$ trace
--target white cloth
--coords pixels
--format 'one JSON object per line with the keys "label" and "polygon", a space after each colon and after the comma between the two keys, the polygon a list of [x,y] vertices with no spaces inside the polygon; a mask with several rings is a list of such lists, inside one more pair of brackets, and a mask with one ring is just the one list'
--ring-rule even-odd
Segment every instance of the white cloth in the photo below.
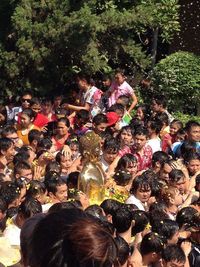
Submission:
{"label": "white cloth", "polygon": [[132,195],[126,200],[126,204],[133,204],[137,206],[139,210],[141,210],[145,211],[144,207],[141,201],[138,199],[133,195]]}
{"label": "white cloth", "polygon": [[161,141],[159,137],[156,138],[152,139],[151,139],[147,141],[147,143],[152,149],[153,153],[158,152],[156,151],[161,151],[162,150],[161,145]]}
{"label": "white cloth", "polygon": [[12,217],[9,224],[7,226],[3,233],[3,236],[8,239],[11,245],[16,246],[20,246],[20,235],[21,229],[17,226],[15,222],[16,218],[17,215],[16,215]]}

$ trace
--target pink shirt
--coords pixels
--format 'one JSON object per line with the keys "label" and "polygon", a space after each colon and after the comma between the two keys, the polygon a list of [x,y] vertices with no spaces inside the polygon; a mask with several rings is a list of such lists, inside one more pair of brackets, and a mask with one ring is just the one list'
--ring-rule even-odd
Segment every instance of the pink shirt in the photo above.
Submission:
{"label": "pink shirt", "polygon": [[111,94],[108,100],[109,107],[116,103],[117,99],[122,95],[125,95],[130,96],[134,94],[134,91],[132,87],[125,81],[120,85],[116,84],[118,83],[113,82],[110,89]]}

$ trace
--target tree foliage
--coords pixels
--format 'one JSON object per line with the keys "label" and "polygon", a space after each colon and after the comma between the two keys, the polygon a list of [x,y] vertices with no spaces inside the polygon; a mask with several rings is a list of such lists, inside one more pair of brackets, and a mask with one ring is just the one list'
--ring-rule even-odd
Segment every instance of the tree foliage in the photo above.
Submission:
{"label": "tree foliage", "polygon": [[159,62],[155,68],[152,74],[152,81],[153,89],[154,93],[160,94],[161,93],[165,95],[168,99],[169,104],[169,108],[173,111],[178,111],[182,112],[187,111],[193,111],[199,107],[200,97],[200,57],[188,52],[179,52],[172,54],[167,57]]}
{"label": "tree foliage", "polygon": [[[22,88],[30,88],[42,91],[53,90],[65,85],[68,78],[75,72],[82,70],[88,71],[94,73],[98,71],[109,72],[113,68],[120,66],[128,69],[134,71],[138,70],[143,71],[149,67],[150,63],[150,57],[148,53],[151,42],[149,35],[146,34],[156,27],[160,29],[160,35],[164,41],[170,41],[174,33],[179,30],[178,17],[179,6],[176,0],[149,0],[145,1],[139,0],[134,1],[122,0],[32,0],[1,0],[0,5],[0,88],[4,91],[16,91]],[[148,42],[146,47],[141,41],[141,35],[147,36]]]}

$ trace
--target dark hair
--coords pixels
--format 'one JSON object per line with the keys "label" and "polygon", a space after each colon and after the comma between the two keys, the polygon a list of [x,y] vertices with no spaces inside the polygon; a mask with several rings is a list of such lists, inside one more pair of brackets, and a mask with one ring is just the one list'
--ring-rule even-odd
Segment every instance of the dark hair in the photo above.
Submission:
{"label": "dark hair", "polygon": [[1,136],[5,138],[5,136],[6,138],[8,134],[18,133],[17,132],[17,131],[15,127],[11,125],[8,125],[4,127],[3,128],[1,132]]}
{"label": "dark hair", "polygon": [[166,112],[159,112],[155,115],[154,119],[159,121],[162,123],[162,127],[165,123],[168,127],[169,123],[169,118]]}
{"label": "dark hair", "polygon": [[115,173],[116,172],[120,170],[124,170],[125,171],[128,166],[132,163],[135,162],[133,163],[137,163],[137,158],[132,154],[128,154],[130,153],[123,155],[119,160],[115,169]]}
{"label": "dark hair", "polygon": [[150,107],[149,106],[145,104],[142,104],[136,107],[138,108],[136,109],[141,108],[142,111],[144,115],[144,121],[145,123],[149,120],[150,116]]}
{"label": "dark hair", "polygon": [[119,151],[120,147],[120,145],[118,141],[114,138],[110,139],[105,140],[103,147],[103,151],[107,151],[111,152],[116,153]]}
{"label": "dark hair", "polygon": [[[157,209],[153,209],[155,210],[151,210],[149,213],[149,217],[151,226],[155,229],[156,229],[161,226],[160,225],[161,223],[159,222],[166,220],[164,219],[169,219],[169,217],[165,211],[163,210]],[[165,204],[164,207],[165,209]]]}
{"label": "dark hair", "polygon": [[35,118],[36,114],[32,109],[28,108],[26,109],[24,109],[21,114],[24,114],[30,118],[31,120]]}
{"label": "dark hair", "polygon": [[151,130],[155,131],[156,134],[159,134],[162,128],[162,122],[160,120],[156,119],[151,119],[153,120],[148,121],[148,126]]}
{"label": "dark hair", "polygon": [[129,125],[125,126],[123,126],[118,135],[117,137],[119,140],[123,131],[129,131],[133,137],[134,135],[134,129]]}
{"label": "dark hair", "polygon": [[142,256],[147,255],[147,254],[155,252],[156,253],[161,253],[164,247],[164,244],[163,239],[156,233],[152,232],[147,234],[143,237],[140,247],[140,251]]}
{"label": "dark hair", "polygon": [[193,126],[194,127],[200,127],[200,125],[197,121],[193,120],[191,120],[187,122],[185,126],[185,130],[188,132],[190,132]]}
{"label": "dark hair", "polygon": [[41,135],[42,135],[41,131],[40,131],[36,129],[32,129],[28,134],[28,140],[30,144],[35,140],[38,142],[41,140]]}
{"label": "dark hair", "polygon": [[166,262],[174,261],[180,263],[185,263],[186,261],[186,257],[184,252],[180,246],[176,245],[170,245],[166,247],[162,252],[162,259]]}
{"label": "dark hair", "polygon": [[60,164],[56,161],[54,160],[50,162],[46,165],[45,171],[45,175],[49,173],[49,175],[47,176],[51,177],[51,174],[55,173],[60,174],[61,174],[61,168]]}
{"label": "dark hair", "polygon": [[182,170],[177,169],[173,169],[169,174],[169,179],[171,183],[176,183],[181,179],[185,177],[185,176]]}
{"label": "dark hair", "polygon": [[0,211],[3,213],[5,213],[8,207],[5,200],[1,197],[0,200]]}
{"label": "dark hair", "polygon": [[148,137],[148,129],[147,131],[146,127],[139,127],[135,129],[135,136],[138,135],[143,135],[147,137]]}
{"label": "dark hair", "polygon": [[200,162],[200,154],[197,152],[192,152],[188,153],[186,156],[185,154],[184,160],[187,165],[191,160],[199,160]]}
{"label": "dark hair", "polygon": [[183,142],[180,147],[180,151],[181,155],[185,161],[187,161],[188,155],[197,151],[196,144],[196,142],[188,140],[187,140]]}
{"label": "dark hair", "polygon": [[130,213],[132,213],[132,220],[135,222],[132,228],[132,236],[134,236],[138,233],[142,232],[147,226],[149,222],[149,220],[147,212],[139,210],[134,210]]}
{"label": "dark hair", "polygon": [[29,184],[26,194],[27,197],[31,197],[34,198],[39,194],[44,194],[46,190],[45,185],[43,182],[37,180],[33,180],[29,182]]}
{"label": "dark hair", "polygon": [[151,190],[151,184],[149,180],[147,180],[147,178],[143,175],[139,175],[141,176],[138,176],[133,180],[132,185],[130,191],[131,194],[135,194],[138,189],[141,188],[145,188],[143,189],[147,190],[150,188]]}
{"label": "dark hair", "polygon": [[45,181],[44,182],[48,192],[50,192],[54,194],[57,192],[57,187],[61,185],[66,184],[58,174],[56,177],[53,177],[49,179],[45,179]]}
{"label": "dark hair", "polygon": [[177,222],[180,228],[185,225],[185,226],[190,225],[192,221],[194,216],[197,212],[197,210],[195,208],[191,207],[186,207],[182,208],[182,209],[178,211],[176,218],[176,222]]}
{"label": "dark hair", "polygon": [[130,97],[129,97],[126,95],[122,95],[118,97],[118,101],[119,99],[123,102],[121,104],[125,107],[127,107],[128,106],[130,101]]}
{"label": "dark hair", "polygon": [[100,207],[102,207],[106,215],[110,215],[109,214],[113,216],[122,204],[122,203],[119,202],[119,201],[112,199],[108,199],[104,200],[101,204]]}
{"label": "dark hair", "polygon": [[179,228],[178,223],[175,221],[168,219],[164,219],[166,220],[161,220],[159,225],[152,225],[152,231],[155,232],[156,232],[161,236],[167,239],[168,240],[173,239],[171,238],[175,235],[174,234],[178,232]]}
{"label": "dark hair", "polygon": [[26,95],[28,95],[33,96],[33,92],[30,90],[24,90],[23,92],[22,90],[21,98]]}
{"label": "dark hair", "polygon": [[84,80],[89,84],[91,84],[91,79],[90,75],[89,75],[86,73],[81,72],[77,74],[77,80]]}
{"label": "dark hair", "polygon": [[12,140],[8,138],[4,137],[5,138],[0,138],[0,153],[1,155],[1,151],[6,151],[14,144]]}
{"label": "dark hair", "polygon": [[[60,118],[57,120],[57,125],[58,125],[59,122],[65,123],[64,124],[69,128],[70,127],[70,122],[69,122],[69,119],[65,117],[64,118]],[[57,127],[57,126],[56,127]]]}
{"label": "dark hair", "polygon": [[19,198],[20,192],[20,190],[14,182],[4,182],[1,187],[0,192],[0,194],[4,201],[6,202],[7,206],[8,206],[14,201]]}
{"label": "dark hair", "polygon": [[87,123],[89,120],[89,111],[87,110],[82,109],[80,110],[76,113],[75,119],[76,118],[80,119],[83,124]]}
{"label": "dark hair", "polygon": [[29,158],[30,158],[30,154],[27,152],[18,152],[18,153],[14,155],[13,162],[14,165],[18,165],[16,164],[23,162],[28,162]]}
{"label": "dark hair", "polygon": [[41,102],[39,98],[35,97],[33,97],[30,101],[30,106],[32,106],[36,104],[37,105],[41,105]]}
{"label": "dark hair", "polygon": [[72,201],[62,202],[56,203],[51,206],[48,211],[48,213],[56,212],[61,210],[64,209],[82,209],[82,205],[80,201],[78,200],[70,200]]}
{"label": "dark hair", "polygon": [[118,170],[120,171],[115,172],[114,177],[113,175],[114,181],[115,181],[117,185],[124,186],[128,185],[128,184],[131,180],[132,176],[131,174],[123,170]]}
{"label": "dark hair", "polygon": [[67,184],[68,188],[75,188],[75,190],[78,186],[78,178],[80,173],[76,171],[77,172],[71,172],[68,176],[67,180]]}
{"label": "dark hair", "polygon": [[162,105],[164,109],[165,107],[166,109],[167,104],[166,100],[166,96],[164,95],[157,95],[153,97],[153,100],[157,103],[155,104]]}
{"label": "dark hair", "polygon": [[52,146],[52,144],[53,144],[51,139],[48,137],[44,138],[43,138],[39,140],[38,145],[37,147],[41,149],[43,149],[50,150]]}
{"label": "dark hair", "polygon": [[116,110],[119,110],[124,113],[124,106],[121,104],[115,103],[117,104],[114,104],[110,107],[108,111],[111,112],[116,112]]}
{"label": "dark hair", "polygon": [[154,153],[153,152],[152,161],[152,166],[155,167],[157,161],[158,162],[159,162],[161,166],[161,169],[164,165],[164,164],[168,162],[169,158],[169,156],[167,155],[168,154],[162,151],[158,151]]}
{"label": "dark hair", "polygon": [[14,175],[15,177],[17,173],[18,175],[21,170],[32,170],[31,166],[26,162],[24,161],[20,162],[16,162],[18,163],[14,166]]}
{"label": "dark hair", "polygon": [[115,240],[118,250],[118,252],[117,259],[120,264],[120,265],[124,265],[128,259],[130,253],[130,249],[128,244],[121,236],[117,236],[116,238],[115,236]]}
{"label": "dark hair", "polygon": [[117,233],[123,233],[127,231],[131,226],[132,222],[132,216],[131,212],[127,206],[123,205],[122,206],[118,208],[114,214],[112,216],[112,220],[113,224],[117,231]]}
{"label": "dark hair", "polygon": [[85,211],[86,213],[91,215],[99,219],[102,219],[104,217],[103,208],[98,205],[94,204],[95,205],[91,205],[85,209]]}
{"label": "dark hair", "polygon": [[98,114],[95,116],[94,117],[92,121],[95,125],[100,125],[102,123],[108,123],[108,120],[105,114],[100,114],[102,113]]}
{"label": "dark hair", "polygon": [[26,219],[27,219],[38,213],[40,213],[42,212],[42,208],[41,203],[37,200],[33,198],[29,197],[30,198],[26,198],[20,205],[18,209],[18,213],[22,214],[23,218]]}

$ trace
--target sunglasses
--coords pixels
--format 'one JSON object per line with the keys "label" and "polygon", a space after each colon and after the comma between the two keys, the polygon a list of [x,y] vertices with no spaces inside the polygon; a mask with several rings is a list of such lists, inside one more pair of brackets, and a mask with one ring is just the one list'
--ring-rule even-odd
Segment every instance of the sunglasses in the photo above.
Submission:
{"label": "sunglasses", "polygon": [[31,99],[23,99],[22,97],[21,102],[24,102],[22,103],[26,102],[30,103],[31,101]]}

